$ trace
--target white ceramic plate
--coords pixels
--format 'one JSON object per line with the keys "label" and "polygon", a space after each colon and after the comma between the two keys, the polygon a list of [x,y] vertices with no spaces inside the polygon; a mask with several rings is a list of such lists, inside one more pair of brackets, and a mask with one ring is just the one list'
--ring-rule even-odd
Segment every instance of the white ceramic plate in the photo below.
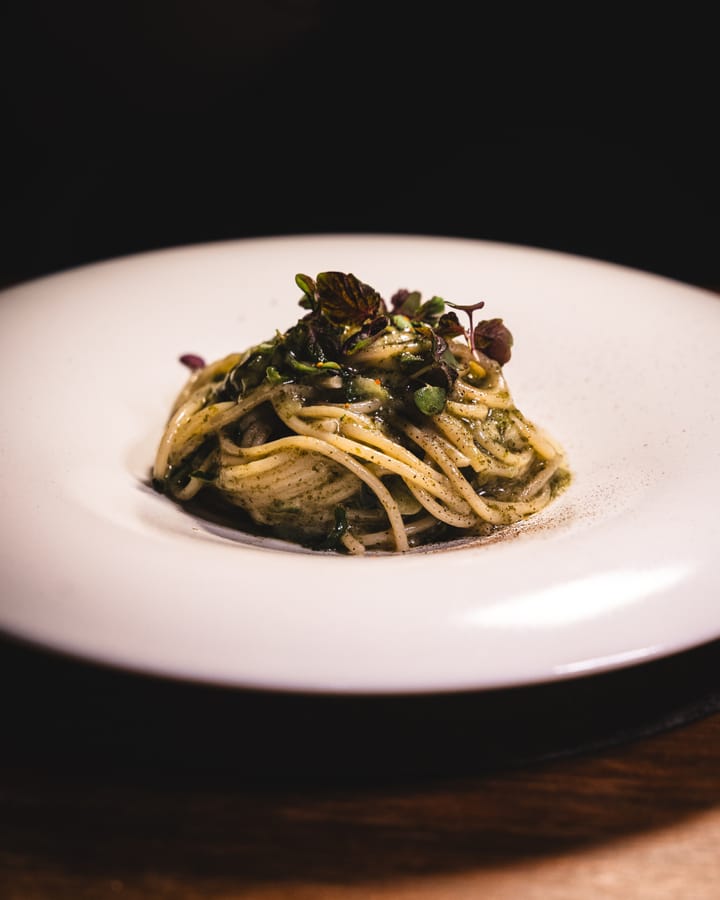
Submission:
{"label": "white ceramic plate", "polygon": [[[408,692],[492,688],[554,680],[630,665],[697,645],[720,636],[720,573],[714,556],[720,543],[720,301],[715,295],[670,280],[596,261],[523,247],[449,238],[335,235],[253,239],[149,253],[82,268],[21,285],[0,295],[0,371],[4,387],[0,464],[0,626],[11,635],[95,661],[175,677],[240,686],[331,692]],[[516,340],[506,375],[517,406],[565,445],[575,480],[553,506],[502,540],[462,549],[360,559],[307,552],[277,543],[252,542],[192,518],[144,485],[171,402],[186,376],[177,356],[190,351],[211,359],[250,345],[292,325],[301,314],[294,275],[331,269],[351,271],[386,295],[403,286],[463,304],[485,299],[484,315],[504,317]]]}

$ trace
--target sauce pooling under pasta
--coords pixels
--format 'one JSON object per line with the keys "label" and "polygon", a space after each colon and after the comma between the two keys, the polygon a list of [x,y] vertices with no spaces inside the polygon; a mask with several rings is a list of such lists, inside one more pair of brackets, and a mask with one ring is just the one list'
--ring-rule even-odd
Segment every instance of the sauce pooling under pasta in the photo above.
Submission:
{"label": "sauce pooling under pasta", "polygon": [[223,508],[225,518],[242,530],[250,527],[309,547],[358,554],[371,551],[399,551],[470,535],[486,535],[541,511],[571,479],[562,447],[516,408],[502,370],[511,357],[512,336],[501,319],[473,321],[483,303],[462,307],[433,296],[425,302],[418,291],[398,290],[389,301],[350,273],[322,272],[315,277],[295,276],[305,313],[294,326],[263,343],[207,364],[194,354],[180,358],[192,371],[174,404],[155,456],[153,486],[182,505],[200,500]]}

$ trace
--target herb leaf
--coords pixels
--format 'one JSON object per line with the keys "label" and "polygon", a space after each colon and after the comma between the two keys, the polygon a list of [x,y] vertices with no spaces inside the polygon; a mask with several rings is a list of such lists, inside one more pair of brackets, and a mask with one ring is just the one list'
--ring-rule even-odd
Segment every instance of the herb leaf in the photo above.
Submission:
{"label": "herb leaf", "polygon": [[424,414],[430,416],[439,414],[444,409],[447,395],[445,390],[440,387],[432,385],[426,385],[416,390],[413,395],[416,407]]}
{"label": "herb leaf", "polygon": [[449,312],[441,315],[435,327],[436,332],[443,337],[453,337],[465,334],[465,329],[459,321],[457,315],[453,312]]}
{"label": "herb leaf", "polygon": [[307,275],[298,272],[295,277],[295,281],[298,287],[303,291],[303,295],[299,302],[300,306],[309,309],[315,309],[315,302],[316,284],[314,279]]}
{"label": "herb leaf", "polygon": [[511,359],[511,349],[513,345],[513,336],[500,317],[480,322],[475,328],[473,336],[474,345],[488,356],[503,365]]}
{"label": "herb leaf", "polygon": [[204,368],[206,364],[204,358],[198,355],[188,353],[190,354],[185,354],[179,357],[180,362],[192,371]]}
{"label": "herb leaf", "polygon": [[318,274],[317,279],[316,297],[319,311],[335,324],[348,325],[361,325],[368,319],[373,319],[386,313],[384,300],[376,290],[358,279],[351,273],[330,271]]}
{"label": "herb leaf", "polygon": [[417,291],[410,292],[406,289],[400,289],[395,292],[391,298],[391,309],[394,314],[403,315],[411,319],[414,317],[421,304],[421,293]]}

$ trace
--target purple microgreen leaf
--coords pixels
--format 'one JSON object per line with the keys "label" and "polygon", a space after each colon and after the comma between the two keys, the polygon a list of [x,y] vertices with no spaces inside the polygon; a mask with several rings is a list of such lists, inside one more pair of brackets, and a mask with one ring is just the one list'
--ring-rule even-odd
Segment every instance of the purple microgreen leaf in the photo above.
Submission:
{"label": "purple microgreen leaf", "polygon": [[468,305],[455,304],[450,302],[446,304],[454,309],[461,310],[468,316],[469,326],[465,333],[473,356],[477,356],[477,348],[474,337],[475,331],[473,322],[474,314],[478,310],[483,308],[485,304],[483,300],[474,304]]}
{"label": "purple microgreen leaf", "polygon": [[406,316],[412,319],[420,306],[421,298],[420,292],[416,291],[411,292],[406,289],[400,289],[393,294],[391,301],[391,309],[392,313]]}
{"label": "purple microgreen leaf", "polygon": [[487,356],[496,361],[502,366],[510,360],[513,343],[513,336],[500,317],[479,322],[473,333],[474,346]]}
{"label": "purple microgreen leaf", "polygon": [[306,315],[284,335],[284,345],[299,358],[308,358],[314,362],[321,362],[338,357],[340,353],[339,338],[340,330],[325,317],[316,311]]}
{"label": "purple microgreen leaf", "polygon": [[414,377],[422,376],[425,381],[434,384],[440,383],[447,391],[451,390],[457,377],[457,363],[444,338],[440,335],[429,325],[422,323],[417,323],[414,327],[418,334],[428,337],[431,343],[431,362],[414,373]]}
{"label": "purple microgreen leaf", "polygon": [[316,296],[320,312],[332,322],[339,325],[360,325],[369,319],[374,319],[386,312],[384,300],[375,289],[357,279],[353,274],[331,271],[318,274]]}
{"label": "purple microgreen leaf", "polygon": [[204,359],[200,356],[195,354],[185,354],[179,357],[180,362],[192,371],[204,368],[206,364]]}
{"label": "purple microgreen leaf", "polygon": [[439,319],[435,328],[436,332],[444,337],[453,337],[465,334],[465,330],[459,321],[454,311],[449,313],[444,313]]}

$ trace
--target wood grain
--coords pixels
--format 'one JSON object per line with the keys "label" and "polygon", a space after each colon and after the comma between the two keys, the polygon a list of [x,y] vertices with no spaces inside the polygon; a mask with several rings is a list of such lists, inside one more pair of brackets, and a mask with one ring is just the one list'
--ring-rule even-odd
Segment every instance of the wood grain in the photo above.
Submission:
{"label": "wood grain", "polygon": [[720,714],[614,750],[488,777],[441,779],[405,787],[258,789],[178,778],[158,784],[115,782],[112,771],[62,779],[19,766],[3,773],[0,849],[0,896],[25,900],[86,897],[169,898],[397,898],[613,898],[717,898],[720,877]]}

